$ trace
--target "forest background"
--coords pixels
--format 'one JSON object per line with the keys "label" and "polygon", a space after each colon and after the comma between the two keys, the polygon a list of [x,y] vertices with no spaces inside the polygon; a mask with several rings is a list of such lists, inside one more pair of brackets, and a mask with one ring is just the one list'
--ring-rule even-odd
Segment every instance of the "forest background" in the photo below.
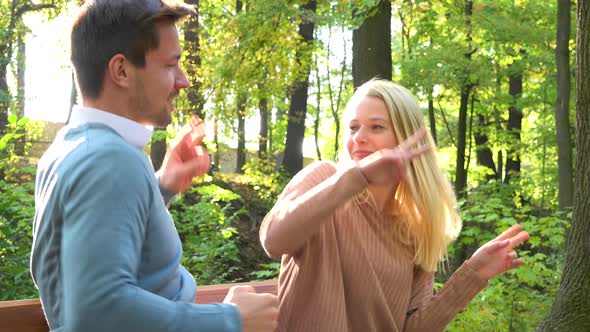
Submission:
{"label": "forest background", "polygon": [[[519,252],[527,264],[493,280],[448,327],[448,331],[471,331],[590,330],[589,298],[590,284],[590,209],[588,205],[588,121],[588,2],[582,1],[507,0],[399,1],[382,0],[308,1],[189,0],[198,7],[198,15],[180,26],[184,53],[183,66],[192,84],[178,99],[174,122],[167,130],[156,131],[148,151],[156,170],[161,163],[168,143],[188,117],[198,113],[209,125],[208,147],[214,163],[211,172],[175,201],[170,210],[185,246],[183,262],[201,285],[273,278],[278,275],[278,262],[265,258],[256,236],[259,224],[289,179],[304,166],[304,140],[313,159],[337,161],[343,147],[338,144],[347,127],[341,123],[342,110],[355,87],[376,76],[394,80],[409,88],[419,98],[429,128],[438,146],[439,161],[457,191],[463,224],[461,235],[450,247],[449,259],[435,277],[438,290],[451,273],[481,245],[512,224],[519,222],[532,236]],[[35,32],[25,24],[27,15],[38,15],[49,22],[78,4],[67,0],[0,0],[0,237],[0,300],[39,297],[28,272],[36,158],[29,154],[42,125],[23,116],[26,104],[26,36]],[[220,157],[235,153],[235,166],[220,168]],[[75,103],[76,89],[65,86],[63,92]],[[246,129],[256,128],[255,139],[247,139]]]}

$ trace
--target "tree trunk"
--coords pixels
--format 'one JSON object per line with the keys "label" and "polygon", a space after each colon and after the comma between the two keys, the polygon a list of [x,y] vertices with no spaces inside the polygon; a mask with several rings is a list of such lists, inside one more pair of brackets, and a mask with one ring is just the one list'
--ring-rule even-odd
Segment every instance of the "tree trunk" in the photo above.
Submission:
{"label": "tree trunk", "polygon": [[[302,147],[305,131],[305,121],[307,110],[307,103],[311,57],[311,52],[313,40],[315,24],[313,21],[302,21],[299,25],[299,35],[302,39],[304,44],[296,51],[296,58],[299,64],[304,66],[303,75],[295,82],[291,96],[291,101],[288,113],[288,117],[287,134],[285,146],[285,155],[283,161],[283,165],[285,169],[290,175],[294,175],[302,169],[303,163]],[[316,1],[312,0],[303,6],[302,10],[316,12]]]}
{"label": "tree trunk", "polygon": [[[246,109],[246,100],[247,96],[242,92],[237,91],[237,104],[236,106],[238,123],[237,132],[238,139],[236,161],[236,167],[235,172],[239,174],[243,174],[243,167],[246,162],[246,150],[245,143],[246,145],[245,131]],[[243,8],[243,2],[240,0],[236,0],[236,14],[238,15],[242,12]],[[236,87],[240,85],[237,83]]]}
{"label": "tree trunk", "polygon": [[570,134],[569,108],[570,98],[570,77],[569,52],[571,9],[571,0],[558,0],[557,29],[556,63],[557,75],[557,98],[555,107],[558,157],[558,174],[559,192],[558,197],[560,210],[571,206],[573,198],[572,144]]}
{"label": "tree trunk", "polygon": [[469,99],[472,90],[474,86],[470,79],[470,66],[472,54],[471,18],[473,13],[473,4],[472,0],[465,0],[465,9],[466,39],[469,49],[465,55],[466,61],[466,70],[464,74],[464,80],[461,87],[461,91],[459,112],[458,125],[457,146],[456,159],[455,182],[455,191],[458,197],[462,197],[465,195],[465,191],[467,184],[467,170],[465,167],[466,141],[467,123],[467,115]]}
{"label": "tree trunk", "polygon": [[[24,29],[19,32],[17,43],[18,50],[17,53],[17,107],[16,107],[18,114],[16,115],[20,118],[24,117],[25,113],[25,83],[26,61],[26,50]],[[25,152],[25,130],[23,129],[18,133],[23,135],[15,142],[14,154],[16,155],[23,156]]]}
{"label": "tree trunk", "polygon": [[[331,52],[328,44],[327,54],[328,60],[326,65],[328,94],[330,102],[330,111],[335,124],[334,139],[334,146],[333,159],[334,161],[338,160],[341,121],[340,116],[342,99],[342,95],[344,88],[345,75],[347,71],[347,57],[348,51],[346,39],[343,39],[342,50],[343,57],[340,68],[339,86],[335,97],[331,82],[332,82],[330,71],[330,56]],[[341,27],[342,34],[344,34],[344,27]],[[329,31],[330,31],[329,39],[331,39],[331,26]]]}
{"label": "tree trunk", "polygon": [[11,98],[10,91],[8,90],[7,77],[7,64],[5,65],[0,63],[0,137],[6,132],[6,127],[8,123],[8,114],[9,106]]}
{"label": "tree trunk", "polygon": [[[522,94],[523,89],[522,72],[521,68],[517,68],[516,71],[510,74],[509,83],[509,93],[512,97],[512,103],[509,109],[509,115],[507,127],[508,134],[512,136],[507,153],[505,183],[509,183],[513,177],[517,177],[520,173],[521,163],[520,156],[521,132],[523,115],[522,111],[518,105],[518,102]],[[513,64],[513,66],[517,66],[520,64]]]}
{"label": "tree trunk", "polygon": [[487,119],[481,114],[477,115],[478,120],[478,124],[477,128],[474,133],[474,137],[476,144],[476,151],[477,161],[479,165],[487,167],[492,173],[486,174],[485,178],[486,182],[492,179],[497,179],[496,167],[493,158],[493,154],[491,150],[488,145],[489,140],[487,135],[485,131],[488,126]]}
{"label": "tree trunk", "polygon": [[465,168],[466,150],[467,116],[469,98],[472,88],[472,84],[466,82],[461,89],[461,93],[459,113],[457,139],[457,146],[455,178],[455,189],[457,196],[463,197],[467,182],[467,169]]}
{"label": "tree trunk", "polygon": [[162,165],[163,161],[165,157],[167,148],[166,135],[166,129],[160,128],[155,128],[152,136],[150,152],[150,157],[154,170],[159,170]]}
{"label": "tree trunk", "polygon": [[381,0],[378,5],[378,9],[374,15],[365,19],[358,29],[353,31],[353,57],[352,64],[353,84],[355,88],[375,77],[391,80],[392,76],[391,43],[391,0]]}
{"label": "tree trunk", "polygon": [[[316,95],[316,106],[314,122],[314,141],[315,145],[316,153],[318,160],[322,160],[321,152],[319,145],[319,133],[321,114],[321,80],[319,70],[319,64],[317,60],[318,56],[315,56],[315,66],[317,94]],[[329,67],[328,72],[329,74]],[[328,50],[329,53],[329,47]],[[329,81],[329,75],[328,78]]]}
{"label": "tree trunk", "polygon": [[590,200],[587,196],[590,192],[590,20],[590,2],[586,0],[578,0],[577,5],[577,22],[575,95],[577,136],[576,141],[577,150],[575,168],[575,190],[571,228],[567,231],[566,242],[566,258],[560,286],[551,310],[535,331],[590,331],[590,296],[590,276],[590,247],[588,239],[590,232]]}
{"label": "tree trunk", "polygon": [[434,102],[433,98],[432,93],[430,93],[428,99],[428,110],[429,120],[431,135],[435,144],[437,144],[436,126],[435,115]]}
{"label": "tree trunk", "polygon": [[260,120],[259,143],[258,154],[258,158],[263,159],[267,159],[268,149],[269,115],[267,99],[265,98],[260,98],[259,103]]}
{"label": "tree trunk", "polygon": [[201,64],[199,31],[199,0],[187,0],[186,3],[194,6],[196,13],[188,18],[184,25],[184,53],[186,56],[184,63],[183,62],[184,68],[191,84],[186,90],[187,99],[189,107],[191,113],[197,115],[204,120],[205,116],[203,109],[204,100],[201,89],[202,83],[198,74],[198,70]]}
{"label": "tree trunk", "polygon": [[68,116],[66,120],[66,124],[69,123],[69,118],[70,120],[71,113],[73,106],[77,104],[77,100],[78,94],[76,86],[75,75],[73,70],[72,69],[71,78],[71,84],[70,97],[70,101],[68,113]]}
{"label": "tree trunk", "polygon": [[214,135],[213,140],[215,147],[216,147],[214,155],[214,165],[218,168],[216,169],[220,169],[220,152],[221,148],[219,144],[219,121],[218,116],[216,113],[214,116],[214,122],[213,131]]}

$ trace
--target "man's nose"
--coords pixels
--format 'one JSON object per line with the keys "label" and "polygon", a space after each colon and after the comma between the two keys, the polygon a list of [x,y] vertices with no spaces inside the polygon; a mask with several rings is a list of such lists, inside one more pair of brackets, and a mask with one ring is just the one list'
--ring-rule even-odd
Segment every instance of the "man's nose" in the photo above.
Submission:
{"label": "man's nose", "polygon": [[178,90],[186,88],[190,85],[190,83],[184,71],[180,70],[175,82],[175,86]]}

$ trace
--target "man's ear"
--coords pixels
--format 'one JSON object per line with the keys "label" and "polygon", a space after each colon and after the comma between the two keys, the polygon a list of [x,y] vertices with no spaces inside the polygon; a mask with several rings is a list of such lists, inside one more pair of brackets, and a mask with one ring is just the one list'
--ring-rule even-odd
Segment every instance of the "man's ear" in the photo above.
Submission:
{"label": "man's ear", "polygon": [[110,60],[108,64],[108,76],[113,83],[117,86],[124,88],[129,88],[131,84],[134,73],[134,67],[123,54],[115,54]]}

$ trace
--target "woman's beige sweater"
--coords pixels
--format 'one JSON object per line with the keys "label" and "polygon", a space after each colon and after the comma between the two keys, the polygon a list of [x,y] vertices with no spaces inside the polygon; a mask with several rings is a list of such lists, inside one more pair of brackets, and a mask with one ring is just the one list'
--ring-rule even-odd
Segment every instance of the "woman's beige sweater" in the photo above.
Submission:
{"label": "woman's beige sweater", "polygon": [[[310,165],[293,178],[274,207],[264,219],[260,232],[261,240],[266,239],[268,228],[274,223],[302,220],[313,214],[313,209],[324,209],[328,206],[338,206],[326,219],[316,221],[322,225],[297,251],[282,254],[278,293],[280,301],[279,331],[297,332],[394,331],[442,331],[458,312],[463,309],[474,296],[487,285],[465,262],[437,294],[433,297],[433,272],[426,272],[413,263],[413,250],[408,246],[400,243],[393,234],[396,217],[382,215],[366,202],[350,199],[367,188],[367,182],[356,167],[337,174],[334,164],[322,162]],[[297,200],[303,194],[312,194],[312,199]]]}

